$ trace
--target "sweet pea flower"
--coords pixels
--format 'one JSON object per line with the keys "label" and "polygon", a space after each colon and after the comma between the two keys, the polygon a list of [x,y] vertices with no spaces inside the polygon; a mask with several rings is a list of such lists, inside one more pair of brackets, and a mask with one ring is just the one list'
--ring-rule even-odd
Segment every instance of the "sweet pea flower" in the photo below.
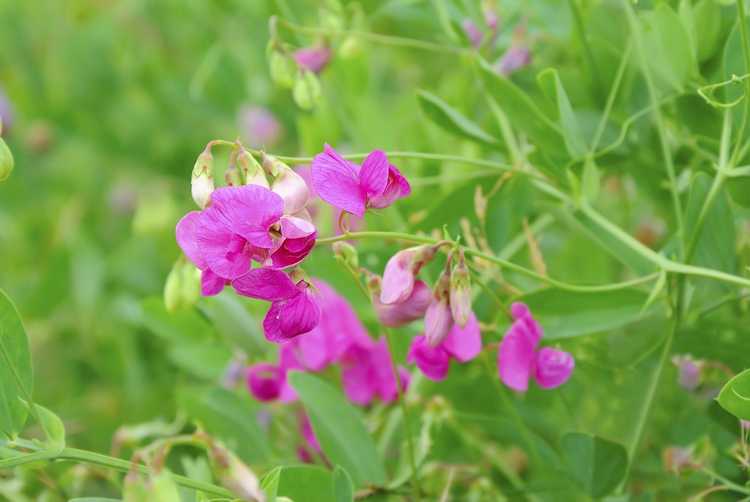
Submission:
{"label": "sweet pea flower", "polygon": [[370,153],[360,166],[344,159],[330,146],[326,143],[323,153],[317,155],[312,162],[312,180],[315,191],[322,199],[340,210],[362,217],[368,208],[386,208],[397,199],[409,195],[411,191],[409,183],[401,174],[396,167],[390,164],[384,152],[377,150]]}
{"label": "sweet pea flower", "polygon": [[412,340],[407,357],[407,361],[416,365],[427,378],[437,381],[443,380],[448,374],[451,358],[461,363],[465,363],[473,359],[481,352],[482,344],[479,323],[472,312],[465,327],[453,324],[448,333],[438,345],[431,345],[426,336],[422,335],[416,337]]}
{"label": "sweet pea flower", "polygon": [[371,287],[371,298],[375,311],[377,317],[381,324],[388,327],[397,327],[405,325],[423,317],[432,299],[432,293],[429,287],[423,281],[419,280],[415,281],[410,294],[403,302],[387,304],[381,302],[380,295],[381,289],[380,284],[381,278],[376,276],[373,282],[377,282],[377,287]]}
{"label": "sweet pea flower", "polygon": [[402,250],[391,257],[387,263],[383,275],[380,302],[386,304],[402,303],[408,299],[412,294],[416,280],[415,276],[427,262],[431,261],[437,250],[437,246],[423,245]]}
{"label": "sweet pea flower", "polygon": [[482,32],[478,27],[472,20],[467,18],[462,23],[463,30],[473,47],[477,48],[481,46],[484,36]]}
{"label": "sweet pea flower", "polygon": [[527,46],[519,43],[518,44],[514,43],[503,55],[498,61],[495,66],[496,71],[500,74],[506,76],[530,64],[532,59],[531,52]]}
{"label": "sweet pea flower", "polygon": [[265,336],[269,341],[276,342],[287,340],[310,331],[318,324],[320,317],[320,309],[307,282],[302,279],[295,284],[288,275],[278,269],[268,268],[256,268],[233,280],[232,285],[239,295],[272,302],[263,322]]}
{"label": "sweet pea flower", "polygon": [[309,416],[306,413],[302,412],[298,415],[298,422],[300,435],[304,442],[305,443],[297,448],[297,453],[300,460],[305,463],[314,463],[314,454],[323,455],[321,446],[314,432]]}
{"label": "sweet pea flower", "polygon": [[249,105],[245,104],[240,108],[237,121],[239,130],[244,142],[254,148],[272,147],[278,142],[282,135],[283,131],[281,125],[273,113],[265,107]]}
{"label": "sweet pea flower", "polygon": [[[343,387],[348,399],[356,404],[363,405],[368,405],[377,397],[385,403],[394,401],[398,396],[399,392],[398,383],[393,373],[391,357],[386,340],[382,338],[376,342],[368,338],[367,340],[360,340],[350,345],[342,355],[341,362]],[[399,368],[400,384],[404,390],[408,387],[408,373],[405,369]]]}
{"label": "sweet pea flower", "polygon": [[703,362],[694,360],[690,355],[677,355],[672,358],[672,361],[678,369],[678,382],[680,386],[686,390],[691,391],[695,390],[700,384]]}
{"label": "sweet pea flower", "polygon": [[307,47],[296,50],[293,54],[293,57],[297,65],[301,68],[312,72],[318,74],[326,67],[330,60],[332,53],[330,48],[323,46],[315,46],[311,47]]}
{"label": "sweet pea flower", "polygon": [[517,391],[524,392],[528,389],[528,382],[530,378],[534,379],[540,387],[547,389],[555,388],[565,383],[571,377],[575,364],[572,354],[547,347],[537,350],[543,334],[542,328],[532,316],[528,307],[521,303],[514,303],[511,307],[511,313],[515,321],[506,333],[500,344],[498,356],[498,369],[501,380],[509,387]]}
{"label": "sweet pea flower", "polygon": [[286,375],[281,367],[268,363],[258,363],[247,368],[247,382],[248,388],[252,395],[258,400],[262,402],[267,402],[276,400],[281,396],[283,387],[286,383]]}
{"label": "sweet pea flower", "polygon": [[201,270],[202,295],[207,296],[218,294],[226,284],[250,271],[252,260],[278,268],[292,266],[302,261],[312,248],[316,237],[315,227],[303,218],[283,215],[284,202],[280,196],[263,187],[255,185],[218,188],[211,194],[209,206],[201,211],[191,211],[178,222],[176,229],[177,242],[188,259]]}

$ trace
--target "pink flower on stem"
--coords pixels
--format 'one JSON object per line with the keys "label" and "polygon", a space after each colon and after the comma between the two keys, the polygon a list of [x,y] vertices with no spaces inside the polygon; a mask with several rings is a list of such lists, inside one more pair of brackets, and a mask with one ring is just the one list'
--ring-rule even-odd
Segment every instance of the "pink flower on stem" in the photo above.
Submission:
{"label": "pink flower on stem", "polygon": [[330,48],[323,46],[314,46],[312,47],[307,47],[296,50],[293,54],[293,58],[299,67],[317,74],[321,72],[326,67],[330,60],[332,53]]}
{"label": "pink flower on stem", "polygon": [[465,33],[470,42],[476,48],[480,47],[484,38],[484,34],[472,20],[467,18],[462,22],[462,26]]}
{"label": "pink flower on stem", "polygon": [[432,299],[432,293],[429,287],[421,280],[416,280],[408,297],[403,302],[386,304],[381,302],[380,295],[380,287],[372,294],[372,302],[378,319],[382,325],[389,327],[398,327],[412,322],[423,317]]}
{"label": "pink flower on stem", "polygon": [[272,112],[266,108],[259,106],[243,105],[238,114],[238,121],[239,129],[245,143],[254,148],[272,147],[277,143],[283,133],[281,125]]}
{"label": "pink flower on stem", "polygon": [[276,342],[288,340],[311,330],[318,324],[320,317],[320,309],[312,294],[308,283],[302,280],[295,284],[288,275],[279,270],[270,268],[258,268],[250,271],[232,281],[232,286],[240,295],[272,302],[263,322],[265,336],[269,341]]}
{"label": "pink flower on stem", "polygon": [[694,360],[690,355],[680,355],[672,357],[672,362],[677,366],[678,372],[678,382],[680,386],[686,390],[691,391],[695,390],[700,384],[703,362]]}
{"label": "pink flower on stem", "polygon": [[495,67],[497,72],[502,75],[507,76],[516,71],[530,64],[532,59],[531,53],[528,47],[522,44],[518,44],[514,43],[497,62]]}
{"label": "pink flower on stem", "polygon": [[555,388],[565,383],[570,377],[576,364],[572,355],[566,352],[546,347],[538,350],[538,346],[543,335],[543,329],[532,316],[527,306],[521,303],[514,303],[511,307],[511,313],[515,320],[501,341],[498,356],[498,369],[500,378],[508,387],[524,393],[528,388],[529,379],[533,378],[540,387],[547,389]]}
{"label": "pink flower on stem", "polygon": [[435,246],[423,245],[402,250],[391,257],[387,263],[383,275],[380,302],[385,304],[404,303],[412,294],[416,281],[415,277],[426,263],[432,260],[437,249]]}
{"label": "pink flower on stem", "polygon": [[481,335],[477,319],[472,312],[465,327],[461,327],[457,324],[453,324],[448,333],[440,343],[434,346],[429,343],[425,335],[415,337],[412,341],[407,358],[408,362],[415,364],[427,378],[437,381],[442,380],[446,377],[449,370],[451,358],[463,363],[473,360],[481,351],[482,346]]}
{"label": "pink flower on stem", "polygon": [[[368,405],[377,397],[384,402],[391,402],[397,399],[399,392],[398,383],[393,373],[391,355],[388,349],[386,340],[382,338],[376,342],[368,338],[367,341],[363,340],[351,344],[341,358],[342,377],[345,394],[353,402],[360,405]],[[399,367],[399,375],[400,383],[405,390],[408,386],[408,373]]]}
{"label": "pink flower on stem", "polygon": [[314,188],[320,198],[337,208],[362,218],[367,208],[386,208],[397,199],[409,195],[411,190],[408,182],[394,166],[390,164],[384,152],[377,150],[370,153],[360,166],[344,159],[333,148],[326,144],[323,153],[317,155],[312,162],[312,180]]}
{"label": "pink flower on stem", "polygon": [[248,272],[253,259],[262,263],[270,263],[279,268],[293,265],[300,262],[313,247],[316,236],[315,228],[311,223],[283,214],[284,202],[280,196],[265,188],[257,185],[218,188],[211,195],[210,205],[202,211],[191,211],[178,222],[176,229],[176,239],[183,252],[194,265],[202,271],[201,281],[203,296],[217,295],[226,284]]}
{"label": "pink flower on stem", "polygon": [[258,363],[247,368],[247,382],[248,388],[252,395],[258,400],[262,402],[267,402],[279,399],[286,384],[286,376],[285,372],[281,367],[268,363]]}

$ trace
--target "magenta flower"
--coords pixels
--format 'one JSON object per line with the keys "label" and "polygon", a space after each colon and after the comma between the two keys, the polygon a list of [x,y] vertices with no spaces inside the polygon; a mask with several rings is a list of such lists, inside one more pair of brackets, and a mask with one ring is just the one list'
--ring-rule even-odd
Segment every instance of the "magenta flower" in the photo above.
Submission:
{"label": "magenta flower", "polygon": [[694,360],[690,355],[683,355],[679,356],[674,356],[671,361],[677,366],[678,372],[678,382],[680,386],[686,390],[691,391],[695,390],[700,384],[702,368],[702,362]]}
{"label": "magenta flower", "polygon": [[429,287],[421,280],[415,281],[410,294],[404,301],[397,303],[385,304],[380,301],[380,292],[375,292],[372,297],[372,302],[378,319],[382,325],[389,327],[397,327],[402,326],[423,317],[432,299],[432,293]]}
{"label": "magenta flower", "polygon": [[[341,358],[342,376],[344,390],[348,398],[353,402],[360,405],[368,405],[377,397],[384,402],[393,402],[398,396],[398,384],[392,370],[391,356],[384,338],[375,342],[368,338],[367,341],[361,340],[356,343],[351,344]],[[399,369],[399,377],[405,389],[408,384],[408,376],[404,370]]]}
{"label": "magenta flower", "polygon": [[412,294],[415,283],[415,277],[426,263],[432,260],[436,251],[434,246],[423,245],[401,250],[389,259],[384,270],[380,298],[382,304],[404,303]]}
{"label": "magenta flower", "polygon": [[389,163],[386,154],[379,150],[372,151],[360,166],[344,159],[333,148],[326,144],[323,153],[317,155],[312,162],[312,180],[314,188],[320,198],[337,208],[360,217],[364,215],[367,208],[386,208],[397,199],[410,195],[410,185],[395,167]]}
{"label": "magenta flower", "polygon": [[313,429],[308,415],[302,412],[298,415],[298,422],[300,435],[304,441],[303,445],[298,446],[297,453],[300,460],[304,463],[314,463],[314,455],[323,455],[321,447]]}
{"label": "magenta flower", "polygon": [[476,48],[480,47],[482,43],[484,36],[482,32],[472,20],[467,18],[462,22],[462,26],[465,33],[472,45]]}
{"label": "magenta flower", "polygon": [[318,324],[320,317],[320,309],[312,294],[308,283],[302,280],[295,284],[288,275],[279,270],[270,268],[258,268],[250,271],[232,281],[232,285],[240,295],[272,302],[263,322],[265,336],[269,341],[276,342],[288,340],[311,330]]}
{"label": "magenta flower", "polygon": [[205,210],[188,212],[178,223],[176,229],[177,242],[190,261],[202,271],[202,293],[206,296],[217,294],[223,289],[224,285],[249,271],[253,259],[262,263],[269,263],[278,268],[290,266],[300,262],[313,247],[316,236],[315,228],[310,222],[283,214],[284,202],[280,196],[265,188],[255,185],[219,188],[212,193],[210,205]]}
{"label": "magenta flower", "polygon": [[498,367],[500,378],[508,387],[518,391],[525,392],[528,388],[528,382],[530,378],[534,379],[540,387],[547,389],[558,387],[566,382],[571,377],[575,364],[572,354],[547,347],[537,350],[544,331],[532,316],[527,306],[521,303],[514,303],[510,308],[515,321],[506,333],[500,344],[498,356]]}
{"label": "magenta flower", "polygon": [[426,336],[418,336],[413,339],[407,357],[407,361],[416,365],[427,378],[437,381],[442,380],[447,376],[451,359],[464,363],[473,359],[481,352],[482,344],[478,321],[472,313],[466,325],[463,329],[457,324],[453,324],[450,330],[441,343],[435,346],[429,344]]}
{"label": "magenta flower", "polygon": [[247,382],[248,388],[252,395],[258,400],[262,402],[266,402],[278,400],[286,383],[286,376],[285,372],[281,367],[268,363],[258,363],[247,368]]}
{"label": "magenta flower", "polygon": [[332,53],[330,48],[323,46],[315,46],[302,48],[294,52],[293,57],[298,66],[303,69],[308,70],[316,74],[321,72],[326,67],[330,60]]}
{"label": "magenta flower", "polygon": [[244,142],[254,148],[266,148],[274,146],[279,140],[283,132],[282,126],[271,111],[261,106],[243,105],[240,109],[238,115],[238,124],[240,132]]}
{"label": "magenta flower", "polygon": [[513,44],[498,61],[495,66],[496,71],[502,75],[507,76],[515,71],[531,64],[532,57],[529,49],[527,46],[520,44]]}

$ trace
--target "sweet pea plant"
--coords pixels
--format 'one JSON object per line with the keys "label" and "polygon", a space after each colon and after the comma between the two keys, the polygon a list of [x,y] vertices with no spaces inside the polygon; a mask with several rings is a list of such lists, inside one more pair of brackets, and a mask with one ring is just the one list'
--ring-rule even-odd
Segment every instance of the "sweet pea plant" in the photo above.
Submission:
{"label": "sweet pea plant", "polygon": [[[271,150],[282,130],[271,113],[253,106],[242,111],[246,138],[210,140],[193,165],[190,191],[196,206],[176,223],[175,237],[180,253],[166,279],[162,304],[148,304],[145,315],[150,330],[174,333],[170,357],[200,381],[182,392],[175,422],[156,421],[118,429],[110,456],[67,446],[64,421],[32,400],[31,362],[24,328],[10,298],[0,295],[2,468],[70,461],[99,468],[108,493],[120,491],[125,501],[236,500],[350,501],[355,500],[610,500],[750,500],[750,373],[746,348],[750,251],[750,22],[745,1],[568,1],[569,31],[564,45],[551,40],[561,35],[536,31],[522,8],[505,8],[503,2],[432,2],[419,8],[432,9],[442,31],[437,41],[368,31],[368,13],[357,3],[327,1],[319,9],[318,24],[299,24],[287,4],[269,23],[268,61],[272,79],[309,118],[326,106],[339,118],[348,112],[330,89],[363,51],[406,49],[445,60],[445,71],[464,83],[462,94],[448,98],[422,89],[415,92],[427,130],[439,135],[433,152],[374,150],[352,155],[342,138],[327,138],[305,157],[290,157]],[[0,182],[12,174],[13,156],[0,139]],[[191,339],[185,333],[216,327],[233,336]],[[457,150],[439,154],[442,138],[456,138]],[[457,180],[459,189],[441,194],[440,185]],[[401,78],[392,68],[386,78]]]}

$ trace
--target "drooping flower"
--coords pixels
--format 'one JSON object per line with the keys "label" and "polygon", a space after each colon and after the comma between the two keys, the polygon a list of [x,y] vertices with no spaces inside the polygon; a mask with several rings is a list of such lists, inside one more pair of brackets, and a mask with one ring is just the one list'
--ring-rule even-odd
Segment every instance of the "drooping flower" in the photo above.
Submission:
{"label": "drooping flower", "polygon": [[451,273],[450,282],[449,301],[451,309],[451,313],[454,321],[461,326],[465,326],[472,311],[472,295],[470,277],[469,271],[466,265],[463,251],[459,252],[458,262]]}
{"label": "drooping flower", "polygon": [[518,391],[525,392],[528,388],[529,379],[533,378],[540,387],[547,389],[558,387],[567,381],[571,376],[575,363],[572,355],[566,352],[546,347],[538,351],[538,346],[543,335],[543,329],[532,316],[527,306],[521,303],[514,303],[511,307],[511,313],[515,320],[501,341],[498,356],[498,369],[501,380],[509,387]]}
{"label": "drooping flower", "polygon": [[269,148],[275,145],[281,137],[283,132],[281,125],[272,112],[266,108],[259,106],[245,104],[240,108],[237,121],[240,134],[244,142],[254,148]]}
{"label": "drooping flower", "polygon": [[251,260],[281,268],[299,263],[313,247],[316,236],[314,225],[302,219],[283,215],[283,198],[267,189],[256,185],[218,188],[211,195],[210,205],[202,211],[192,211],[185,215],[176,226],[177,242],[190,261],[202,271],[202,293],[206,296],[218,294],[228,282],[241,276],[250,270]]}
{"label": "drooping flower", "polygon": [[[398,397],[399,391],[398,383],[393,373],[391,357],[385,338],[375,341],[368,338],[351,344],[342,355],[341,360],[343,388],[348,399],[359,405],[369,405],[376,397],[385,402],[392,402]],[[405,389],[408,385],[408,373],[399,369],[400,384]]]}
{"label": "drooping flower", "polygon": [[387,304],[383,303],[380,298],[381,290],[381,278],[378,276],[374,276],[367,282],[371,292],[371,299],[378,319],[382,325],[389,327],[398,327],[412,322],[423,317],[432,299],[432,293],[429,287],[423,281],[419,280],[415,281],[410,294],[403,302]]}
{"label": "drooping flower", "polygon": [[435,347],[442,343],[450,331],[454,324],[449,299],[449,294],[451,278],[450,268],[448,268],[441,273],[433,292],[433,296],[425,314],[424,331],[424,335],[427,342],[431,347]]}
{"label": "drooping flower", "polygon": [[384,304],[402,303],[411,296],[415,285],[415,277],[424,265],[432,260],[437,250],[435,246],[423,245],[402,250],[391,257],[387,263],[383,275],[380,301]]}
{"label": "drooping flower", "polygon": [[233,280],[231,284],[240,295],[272,302],[263,322],[265,336],[269,341],[278,342],[290,339],[310,331],[318,324],[320,317],[320,309],[307,282],[302,279],[295,284],[287,274],[279,270],[270,268],[256,268]]}
{"label": "drooping flower", "polygon": [[330,60],[332,53],[330,47],[320,46],[313,46],[299,49],[293,53],[293,58],[299,67],[317,74],[321,72],[326,67]]}
{"label": "drooping flower", "polygon": [[364,215],[367,208],[386,208],[397,199],[409,195],[411,190],[409,184],[396,167],[390,164],[384,152],[377,150],[370,153],[360,166],[344,159],[333,148],[326,144],[323,153],[317,155],[312,162],[312,180],[315,191],[324,200],[335,207],[360,217]]}
{"label": "drooping flower", "polygon": [[480,329],[476,317],[472,314],[464,328],[454,323],[448,333],[440,343],[434,346],[430,344],[426,336],[418,336],[413,339],[407,357],[407,361],[416,365],[425,376],[436,381],[442,380],[446,377],[449,370],[451,358],[463,363],[473,360],[481,351],[482,345]]}

